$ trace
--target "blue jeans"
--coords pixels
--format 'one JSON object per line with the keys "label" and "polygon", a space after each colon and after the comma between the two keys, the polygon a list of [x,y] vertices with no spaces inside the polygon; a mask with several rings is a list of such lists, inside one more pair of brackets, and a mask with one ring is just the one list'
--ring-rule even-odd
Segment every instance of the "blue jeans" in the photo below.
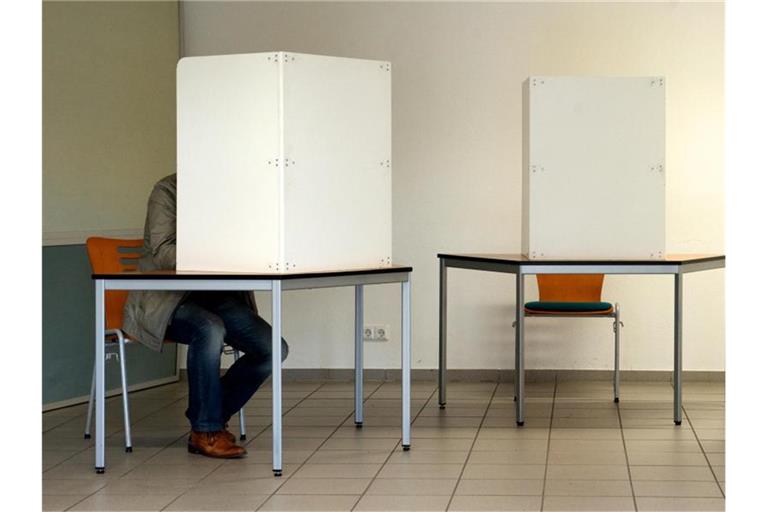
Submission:
{"label": "blue jeans", "polygon": [[[176,309],[166,332],[166,338],[188,346],[187,367],[189,386],[189,401],[186,415],[193,431],[204,432],[220,431],[231,416],[241,409],[265,380],[270,376],[272,368],[271,326],[250,308],[241,292],[192,292]],[[240,358],[220,377],[221,354],[225,343],[242,352]],[[282,339],[282,361],[288,356],[288,344]]]}

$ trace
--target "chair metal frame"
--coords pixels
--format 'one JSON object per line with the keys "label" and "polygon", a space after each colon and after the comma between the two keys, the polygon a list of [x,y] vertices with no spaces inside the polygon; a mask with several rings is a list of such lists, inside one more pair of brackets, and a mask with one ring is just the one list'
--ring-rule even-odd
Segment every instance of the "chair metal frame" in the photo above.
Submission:
{"label": "chair metal frame", "polygon": [[[112,357],[116,357],[119,361],[125,437],[125,451],[129,453],[133,451],[131,433],[125,349],[126,344],[136,342],[131,339],[120,329],[106,329],[105,334],[105,361],[109,361]],[[96,388],[96,364],[94,360],[92,383],[90,391],[84,435],[84,439],[90,439]],[[144,242],[140,240],[127,240],[96,238],[89,238],[87,243],[104,241],[124,243],[126,248],[136,248],[136,244]],[[247,436],[244,407],[239,410],[239,420],[240,440],[245,440]],[[236,362],[240,356],[240,351],[228,345],[223,345],[222,354],[232,354]],[[138,259],[126,252],[124,259]],[[141,251],[134,251],[134,255]],[[90,261],[93,271],[93,262]],[[117,352],[113,351],[116,346]],[[171,343],[174,341],[165,341]]]}
{"label": "chair metal frame", "polygon": [[[620,351],[621,329],[624,325],[620,316],[620,307],[618,303],[615,303],[611,312],[607,313],[586,313],[574,314],[549,312],[543,313],[534,313],[527,309],[525,311],[525,317],[551,317],[555,318],[559,317],[578,318],[614,318],[613,325],[615,350],[614,359],[614,374],[613,378],[614,396],[614,402],[618,404],[620,397]],[[517,328],[517,322],[513,320],[513,328]]]}

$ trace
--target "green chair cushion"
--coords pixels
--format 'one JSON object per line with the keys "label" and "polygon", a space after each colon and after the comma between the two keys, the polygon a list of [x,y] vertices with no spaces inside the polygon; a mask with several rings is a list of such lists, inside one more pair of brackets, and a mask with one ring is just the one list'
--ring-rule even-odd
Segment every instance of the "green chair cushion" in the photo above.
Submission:
{"label": "green chair cushion", "polygon": [[559,312],[568,313],[575,312],[580,313],[605,311],[611,308],[612,304],[605,302],[551,302],[533,301],[525,304],[526,308],[533,311]]}

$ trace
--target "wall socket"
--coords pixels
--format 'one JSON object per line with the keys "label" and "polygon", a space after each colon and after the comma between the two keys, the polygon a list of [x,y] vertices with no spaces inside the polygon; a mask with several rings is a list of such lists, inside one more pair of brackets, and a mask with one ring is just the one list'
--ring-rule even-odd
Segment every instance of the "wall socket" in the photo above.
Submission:
{"label": "wall socket", "polygon": [[370,324],[364,326],[363,331],[363,337],[364,341],[389,341],[389,325],[385,324]]}

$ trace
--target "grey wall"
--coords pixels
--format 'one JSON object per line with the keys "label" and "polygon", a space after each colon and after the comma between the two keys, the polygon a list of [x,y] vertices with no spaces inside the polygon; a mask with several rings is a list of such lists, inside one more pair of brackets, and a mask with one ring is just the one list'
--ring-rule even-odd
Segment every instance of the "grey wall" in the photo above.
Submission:
{"label": "grey wall", "polygon": [[[89,393],[92,373],[94,345],[94,294],[85,245],[43,247],[43,405],[85,396]],[[139,345],[129,346],[126,354],[129,385],[175,376],[176,372],[176,345],[168,345],[160,355]],[[111,390],[119,385],[118,363],[113,359],[107,366],[107,389]]]}

